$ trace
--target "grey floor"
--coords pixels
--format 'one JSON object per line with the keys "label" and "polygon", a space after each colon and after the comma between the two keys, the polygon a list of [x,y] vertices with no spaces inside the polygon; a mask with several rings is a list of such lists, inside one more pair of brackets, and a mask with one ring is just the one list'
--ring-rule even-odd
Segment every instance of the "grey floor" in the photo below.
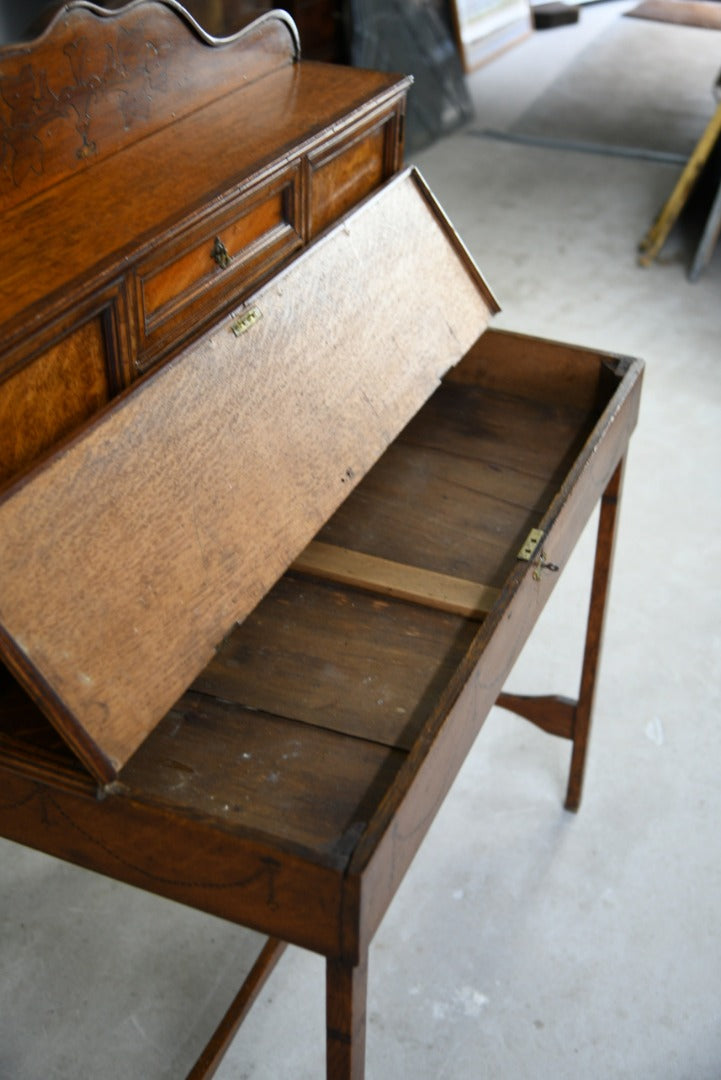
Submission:
{"label": "grey floor", "polygon": [[[644,357],[647,368],[642,414],[629,461],[614,584],[584,803],[577,817],[561,809],[569,750],[509,715],[494,710],[376,938],[370,956],[368,1080],[522,1080],[539,1077],[716,1080],[721,1077],[721,787],[721,249],[696,285],[685,278],[695,238],[689,228],[678,230],[652,268],[638,268],[634,248],[676,180],[677,164],[543,148],[472,134],[480,129],[508,131],[547,85],[625,9],[613,2],[583,9],[580,25],[537,34],[469,79],[477,114],[472,124],[418,155],[418,162],[504,305],[497,325]],[[2,842],[0,873],[0,1076],[4,1080],[182,1078],[230,997],[258,942],[255,936]],[[217,1073],[221,1080],[309,1080],[323,1074],[323,964],[311,954],[288,951]],[[592,538],[587,531],[511,680],[518,691],[575,693]]]}

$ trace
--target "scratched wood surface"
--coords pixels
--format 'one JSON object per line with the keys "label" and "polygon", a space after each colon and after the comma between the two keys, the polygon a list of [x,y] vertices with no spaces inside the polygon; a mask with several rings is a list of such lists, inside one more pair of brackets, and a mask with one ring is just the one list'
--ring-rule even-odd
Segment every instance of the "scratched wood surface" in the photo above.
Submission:
{"label": "scratched wood surface", "polygon": [[189,693],[171,711],[152,734],[152,750],[136,754],[123,772],[123,784],[147,802],[157,802],[165,808],[183,806],[195,814],[213,818],[225,828],[244,828],[271,838],[281,847],[311,855],[332,865],[344,863],[358,838],[359,824],[369,819],[405,757],[402,752],[374,742],[215,699],[205,694]]}
{"label": "scratched wood surface", "polygon": [[300,53],[295,28],[285,14],[277,14],[239,32],[205,64],[197,58],[212,47],[210,40],[173,0],[137,0],[118,13],[66,5],[36,41],[0,47],[2,142],[6,165],[0,172],[0,201],[6,208],[94,165],[137,140],[224,95],[232,87],[251,82],[295,61]]}
{"label": "scratched wood surface", "polygon": [[193,689],[219,699],[234,701],[392,747],[408,749],[428,713],[464,655],[474,633],[473,624],[457,616],[347,588],[300,578],[286,575],[242,625],[237,627],[195,682]]}
{"label": "scratched wood surface", "polygon": [[[120,776],[134,800],[148,797],[170,810],[214,817],[226,827],[243,828],[304,850],[316,860],[331,862],[358,843],[391,791],[408,758],[428,751],[424,733],[479,642],[479,620],[365,589],[318,579],[310,567],[307,573],[287,572],[241,625],[235,627],[182,700],[139,749]],[[513,510],[517,520],[506,551],[506,578],[516,574],[517,533],[540,523],[574,462],[573,445],[585,446],[603,407],[578,409],[575,389],[560,393],[554,406],[525,397],[508,372],[506,391],[471,394],[472,404],[460,409],[456,385],[442,385],[402,435],[407,455],[417,455],[416,476],[434,473],[428,443],[442,445],[442,461],[465,462],[463,471],[441,486],[415,482],[405,497],[401,489],[409,467],[405,459],[398,487],[380,489],[371,471],[341,509],[351,544],[351,523],[356,525],[355,547],[373,535],[380,550],[402,544],[410,561],[419,550],[442,554],[453,542],[461,507],[470,501],[468,541],[473,549],[475,493],[483,490],[486,500],[474,526],[487,534]],[[511,423],[492,423],[498,409],[515,409],[527,444],[521,456]],[[376,469],[396,468],[396,442],[383,456]],[[497,600],[499,610],[508,605],[508,593]],[[374,489],[373,501],[362,498],[367,488]]]}
{"label": "scratched wood surface", "polygon": [[256,296],[257,322],[238,338],[227,322],[117,403],[85,432],[9,492],[0,504],[0,560],[5,584],[0,601],[0,635],[4,657],[98,779],[110,779],[207,662],[230,626],[245,617],[433,391],[446,368],[457,362],[486,326],[494,302],[435,208],[417,174],[408,172],[392,183]]}
{"label": "scratched wood surface", "polygon": [[[170,225],[194,209],[202,218],[212,200],[224,196],[230,188],[275,169],[285,153],[352,113],[372,94],[389,90],[397,80],[388,75],[310,63],[282,67],[262,80],[229,90],[226,96],[180,117],[176,125],[162,128],[146,141],[138,140],[125,147],[121,158],[96,162],[90,186],[84,172],[66,177],[61,200],[51,185],[33,196],[32,214],[24,203],[10,201],[11,192],[0,193],[4,227],[0,235],[0,263],[3,271],[0,286],[3,320],[19,316],[29,305],[72,289],[83,275],[103,269],[126,253],[134,257],[139,247],[151,241],[162,223]],[[30,262],[16,258],[18,249],[38,255]],[[314,132],[308,132],[308,115],[315,117]],[[67,244],[68,234],[80,237],[82,242]]]}
{"label": "scratched wood surface", "polygon": [[596,412],[565,401],[560,395],[554,404],[448,380],[410,423],[349,499],[345,501],[319,533],[319,540],[496,588],[501,586],[533,521],[539,519],[592,425]]}

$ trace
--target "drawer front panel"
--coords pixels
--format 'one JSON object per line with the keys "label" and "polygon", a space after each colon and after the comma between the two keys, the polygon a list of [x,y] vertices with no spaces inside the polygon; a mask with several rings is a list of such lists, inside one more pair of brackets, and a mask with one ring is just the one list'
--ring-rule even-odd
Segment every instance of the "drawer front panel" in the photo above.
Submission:
{"label": "drawer front panel", "polygon": [[396,168],[397,118],[395,113],[388,116],[317,155],[310,155],[310,195],[309,224],[312,237],[341,216],[367,195],[377,189]]}
{"label": "drawer front panel", "polygon": [[122,286],[113,286],[87,303],[84,307],[46,327],[5,357],[0,368],[0,487],[99,410],[127,382],[127,370],[122,358],[130,348],[125,298]]}
{"label": "drawer front panel", "polygon": [[298,169],[294,168],[269,184],[176,238],[140,265],[137,272],[137,290],[142,338],[141,349],[147,359],[153,359],[158,351],[181,342],[185,330],[214,315],[230,297],[235,301],[243,290],[273,270],[302,243],[300,227]]}
{"label": "drawer front panel", "polygon": [[108,398],[103,330],[101,316],[84,323],[65,339],[46,350],[0,385],[0,483],[10,478],[83,420],[94,413]]}

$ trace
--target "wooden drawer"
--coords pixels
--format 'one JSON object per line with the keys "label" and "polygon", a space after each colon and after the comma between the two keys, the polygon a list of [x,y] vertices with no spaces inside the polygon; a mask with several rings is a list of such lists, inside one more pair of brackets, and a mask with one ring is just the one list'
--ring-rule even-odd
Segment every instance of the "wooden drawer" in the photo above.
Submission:
{"label": "wooden drawer", "polygon": [[402,157],[402,104],[391,113],[386,112],[355,128],[309,155],[308,216],[310,237],[314,236],[379,187],[399,167]]}
{"label": "wooden drawer", "polygon": [[139,264],[136,271],[136,295],[139,314],[140,346],[137,364],[141,371],[178,344],[191,330],[200,330],[207,321],[278,267],[281,262],[301,246],[299,167],[295,164],[258,189],[226,203],[220,211],[185,229]]}

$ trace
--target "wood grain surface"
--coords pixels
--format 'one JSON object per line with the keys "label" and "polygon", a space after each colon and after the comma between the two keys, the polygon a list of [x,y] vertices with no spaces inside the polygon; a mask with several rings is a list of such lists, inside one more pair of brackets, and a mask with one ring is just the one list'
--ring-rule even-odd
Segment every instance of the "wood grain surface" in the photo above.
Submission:
{"label": "wood grain surface", "polygon": [[3,141],[7,154],[6,166],[0,173],[0,201],[8,207],[84,170],[130,144],[222,96],[240,77],[248,84],[298,60],[299,51],[294,26],[282,12],[246,28],[208,57],[213,44],[172,0],[169,5],[139,1],[115,13],[80,6],[64,8],[36,42],[0,47],[6,124]]}
{"label": "wood grain surface", "polygon": [[485,327],[495,303],[450,229],[439,216],[417,174],[408,171],[353,214],[265,288],[253,300],[260,318],[238,338],[227,321],[121,400],[86,431],[7,493],[0,505],[0,559],[4,583],[0,604],[0,638],[5,659],[99,780],[109,780],[207,662],[227,631],[251,610],[437,386],[443,371],[458,361]]}
{"label": "wood grain surface", "polygon": [[293,569],[328,580],[351,585],[384,595],[394,596],[438,609],[475,618],[482,618],[490,609],[498,598],[499,590],[489,586],[339,547],[314,540],[293,563]]}

